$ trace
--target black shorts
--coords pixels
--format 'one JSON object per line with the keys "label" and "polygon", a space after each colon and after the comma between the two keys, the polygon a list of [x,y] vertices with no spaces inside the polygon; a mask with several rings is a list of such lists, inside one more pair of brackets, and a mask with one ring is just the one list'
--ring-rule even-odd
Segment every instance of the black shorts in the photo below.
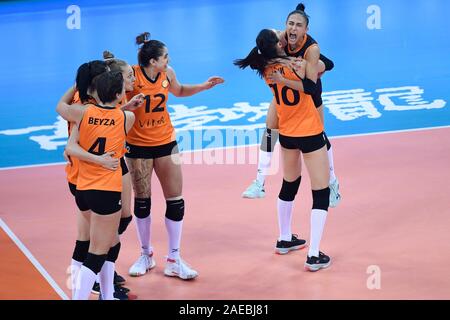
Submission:
{"label": "black shorts", "polygon": [[68,183],[71,194],[75,197],[76,193],[76,185],[69,182]]}
{"label": "black shorts", "polygon": [[309,153],[320,149],[326,145],[326,140],[324,136],[323,132],[317,135],[304,137],[294,137],[284,136],[281,134],[279,134],[279,141],[281,146],[286,149],[299,149],[303,153]]}
{"label": "black shorts", "polygon": [[76,192],[75,199],[78,207],[81,211],[85,211],[90,210],[97,214],[104,215],[108,215],[116,212],[121,210],[121,192],[110,191],[96,190],[77,190]]}
{"label": "black shorts", "polygon": [[122,176],[126,175],[129,171],[126,163],[123,156],[122,158],[121,156],[120,161],[120,163],[122,171]]}
{"label": "black shorts", "polygon": [[141,159],[154,159],[164,157],[173,154],[179,153],[177,141],[172,141],[170,143],[158,146],[138,146],[126,143],[126,147],[128,152],[124,155],[128,158]]}
{"label": "black shorts", "polygon": [[316,108],[322,106],[323,102],[321,95],[322,95],[322,83],[320,78],[318,78],[316,84],[316,89],[313,95],[312,96],[313,101]]}

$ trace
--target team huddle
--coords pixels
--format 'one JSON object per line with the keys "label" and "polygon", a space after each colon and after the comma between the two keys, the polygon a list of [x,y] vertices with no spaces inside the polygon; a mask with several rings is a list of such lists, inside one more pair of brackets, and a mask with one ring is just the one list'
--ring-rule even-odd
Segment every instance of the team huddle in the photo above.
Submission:
{"label": "team huddle", "polygon": [[[129,276],[142,276],[156,265],[151,244],[151,182],[153,171],[158,176],[166,202],[165,224],[169,240],[164,272],[166,276],[189,280],[198,277],[198,272],[181,258],[180,249],[185,203],[182,193],[182,174],[175,131],[167,108],[169,92],[178,97],[187,97],[211,88],[224,82],[223,78],[214,75],[202,83],[193,85],[181,84],[170,66],[168,49],[161,41],[150,39],[150,34],[146,32],[135,38],[139,48],[137,65],[132,66],[105,50],[102,59],[82,64],[77,71],[76,84],[65,93],[57,105],[57,112],[68,122],[69,138],[65,151],[67,180],[78,209],[77,218],[77,238],[71,261],[72,299],[87,300],[92,292],[97,293],[102,300],[124,300],[136,298],[124,285],[125,279],[114,271],[121,247],[120,238],[132,220],[132,193],[134,193],[134,215],[141,250],[141,254],[129,269]],[[317,43],[306,33],[309,20],[302,3],[288,15],[285,32],[266,28],[258,34],[255,47],[246,58],[235,60],[234,64],[241,68],[252,67],[266,82],[274,96],[267,115],[267,129],[262,139],[257,178],[243,194],[244,198],[263,198],[265,193],[264,184],[274,146],[279,136],[283,166],[283,181],[277,204],[280,235],[275,247],[276,253],[283,254],[305,247],[307,242],[291,232],[292,206],[300,184],[302,156],[310,176],[313,201],[311,216],[311,235],[305,267],[312,272],[330,266],[331,258],[318,250],[329,206],[335,207],[341,199],[338,182],[333,169],[331,145],[324,131],[320,75],[333,68],[333,63],[320,53]]]}

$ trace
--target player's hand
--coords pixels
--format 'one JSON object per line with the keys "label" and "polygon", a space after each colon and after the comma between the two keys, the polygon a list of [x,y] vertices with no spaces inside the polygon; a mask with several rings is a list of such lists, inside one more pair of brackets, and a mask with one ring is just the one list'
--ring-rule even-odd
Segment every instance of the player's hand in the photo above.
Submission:
{"label": "player's hand", "polygon": [[113,158],[113,155],[116,153],[114,152],[108,152],[101,155],[97,157],[99,157],[98,161],[101,166],[109,170],[110,170],[114,171],[118,169],[119,165],[119,159],[115,158]]}
{"label": "player's hand", "polygon": [[126,104],[126,109],[131,111],[139,107],[144,101],[145,95],[142,93],[140,93],[136,95]]}
{"label": "player's hand", "polygon": [[216,85],[219,84],[224,83],[224,79],[222,77],[216,76],[212,76],[214,77],[210,77],[206,82],[206,89],[210,89]]}
{"label": "player's hand", "polygon": [[63,155],[64,159],[66,160],[68,164],[72,165],[72,162],[69,156],[66,151],[67,150],[64,150]]}
{"label": "player's hand", "polygon": [[275,71],[267,76],[268,80],[275,83],[280,82],[282,82],[284,79],[283,75],[277,70],[275,70]]}

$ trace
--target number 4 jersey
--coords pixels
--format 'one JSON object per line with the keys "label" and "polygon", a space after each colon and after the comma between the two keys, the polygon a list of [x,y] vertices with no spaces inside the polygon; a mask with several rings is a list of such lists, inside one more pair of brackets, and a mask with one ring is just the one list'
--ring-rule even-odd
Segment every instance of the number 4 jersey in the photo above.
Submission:
{"label": "number 4 jersey", "polygon": [[[124,146],[126,135],[126,118],[124,112],[120,109],[104,106],[89,104],[84,113],[83,118],[79,126],[79,143],[82,148],[93,154],[101,155],[107,152],[115,152],[113,157],[119,159],[124,155]],[[80,160],[79,172],[77,182],[77,190],[85,190],[122,191],[122,171],[120,166],[114,171],[104,168],[97,164]]]}
{"label": "number 4 jersey", "polygon": [[323,126],[318,112],[314,104],[311,96],[280,83],[274,83],[266,79],[268,75],[278,70],[286,79],[297,81],[302,81],[294,71],[280,64],[274,64],[267,67],[264,73],[264,77],[266,82],[272,90],[276,103],[276,108],[279,121],[279,131],[281,135],[293,137],[305,137],[320,134],[323,130]]}
{"label": "number 4 jersey", "polygon": [[138,146],[157,146],[166,144],[175,140],[175,134],[166,105],[168,97],[170,82],[165,72],[159,72],[153,81],[147,76],[142,67],[134,65],[133,68],[135,76],[134,90],[127,96],[130,98],[135,95],[141,93],[145,95],[144,101],[142,105],[134,111],[136,118],[133,128],[129,132],[127,138],[127,143]]}

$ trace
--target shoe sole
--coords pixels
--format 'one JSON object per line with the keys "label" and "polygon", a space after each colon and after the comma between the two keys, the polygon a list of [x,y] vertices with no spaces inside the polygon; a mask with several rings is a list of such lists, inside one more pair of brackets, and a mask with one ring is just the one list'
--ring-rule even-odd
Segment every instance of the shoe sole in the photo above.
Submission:
{"label": "shoe sole", "polygon": [[154,268],[155,268],[156,264],[155,262],[147,269],[146,269],[145,273],[133,273],[129,272],[129,275],[133,277],[139,277],[144,275],[149,271]]}
{"label": "shoe sole", "polygon": [[283,249],[275,248],[275,253],[280,255],[284,255],[290,252],[291,251],[298,250],[302,249],[306,247],[306,242],[305,244],[297,246],[290,248]]}
{"label": "shoe sole", "polygon": [[186,278],[182,278],[179,274],[175,273],[169,273],[165,271],[164,270],[164,275],[170,277],[177,277],[183,280],[190,280],[195,279],[198,275],[198,274],[194,276]]}
{"label": "shoe sole", "polygon": [[252,196],[244,195],[243,193],[242,198],[247,199],[257,199],[264,198],[265,196],[265,194],[257,196]]}
{"label": "shoe sole", "polygon": [[305,263],[304,267],[306,271],[314,272],[319,271],[317,270],[328,268],[331,264],[331,259],[328,263],[322,264],[318,264],[312,265]]}

